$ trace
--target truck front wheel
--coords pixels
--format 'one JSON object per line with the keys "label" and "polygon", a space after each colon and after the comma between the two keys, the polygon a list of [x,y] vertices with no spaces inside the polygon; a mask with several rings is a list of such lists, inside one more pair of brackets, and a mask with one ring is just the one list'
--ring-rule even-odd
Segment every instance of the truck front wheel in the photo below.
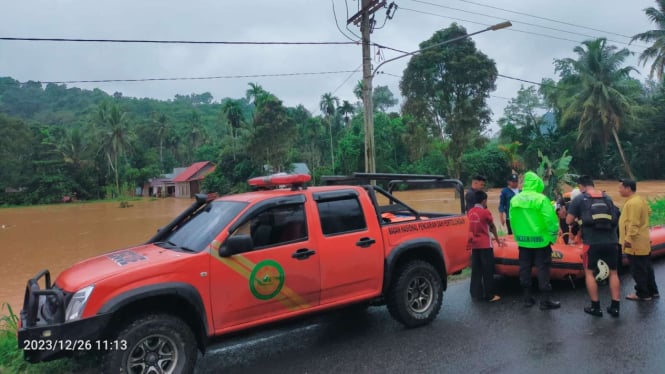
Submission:
{"label": "truck front wheel", "polygon": [[393,318],[410,328],[429,324],[436,318],[442,305],[443,289],[441,278],[433,266],[427,262],[419,260],[407,262],[399,268],[395,280],[389,288],[387,304],[389,311]]}
{"label": "truck front wheel", "polygon": [[114,338],[112,349],[105,354],[103,368],[103,373],[192,373],[197,357],[197,346],[193,333],[187,324],[179,318],[165,314],[157,314],[142,317],[125,326]]}

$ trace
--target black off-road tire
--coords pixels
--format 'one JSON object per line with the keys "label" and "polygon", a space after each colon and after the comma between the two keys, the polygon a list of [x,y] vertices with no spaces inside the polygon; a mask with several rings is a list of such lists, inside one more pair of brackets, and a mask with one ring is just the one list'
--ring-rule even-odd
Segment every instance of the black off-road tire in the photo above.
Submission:
{"label": "black off-road tire", "polygon": [[395,279],[390,286],[387,296],[387,307],[392,317],[409,328],[418,327],[431,323],[437,316],[442,306],[443,292],[443,287],[441,279],[435,268],[429,263],[418,259],[404,264],[398,270]]}
{"label": "black off-road tire", "polygon": [[113,339],[121,347],[126,344],[125,349],[111,350],[105,353],[102,367],[105,374],[129,373],[151,373],[188,374],[193,372],[198,354],[196,340],[189,326],[179,318],[166,314],[156,314],[140,317],[124,327]]}

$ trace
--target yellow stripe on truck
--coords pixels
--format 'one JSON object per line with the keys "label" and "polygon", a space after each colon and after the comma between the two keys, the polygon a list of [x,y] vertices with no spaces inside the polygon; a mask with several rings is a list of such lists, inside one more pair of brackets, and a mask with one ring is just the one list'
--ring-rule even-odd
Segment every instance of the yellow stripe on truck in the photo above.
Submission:
{"label": "yellow stripe on truck", "polygon": [[[213,250],[213,256],[223,264],[227,266],[249,281],[250,275],[256,264],[245,257],[241,255],[235,255],[228,258],[224,257],[220,257],[217,251]],[[275,299],[280,302],[283,306],[292,311],[309,308],[310,306],[300,295],[285,285]]]}

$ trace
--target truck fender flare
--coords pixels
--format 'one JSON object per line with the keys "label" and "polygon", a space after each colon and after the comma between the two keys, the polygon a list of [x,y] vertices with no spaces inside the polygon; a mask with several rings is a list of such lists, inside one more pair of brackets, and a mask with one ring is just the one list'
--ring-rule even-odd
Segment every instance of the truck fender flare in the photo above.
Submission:
{"label": "truck fender flare", "polygon": [[176,296],[186,300],[194,309],[203,326],[203,333],[207,335],[208,331],[208,322],[202,298],[196,288],[190,284],[178,282],[170,282],[144,286],[129,290],[119,295],[108,301],[99,309],[98,314],[113,313],[137,301],[152,297],[165,296]]}
{"label": "truck fender flare", "polygon": [[433,259],[432,263],[441,277],[444,291],[447,286],[447,277],[444,259],[442,249],[439,243],[435,240],[427,238],[418,238],[401,243],[390,252],[385,261],[385,267],[383,288],[385,291],[390,284],[393,275],[400,260],[406,256],[421,259]]}

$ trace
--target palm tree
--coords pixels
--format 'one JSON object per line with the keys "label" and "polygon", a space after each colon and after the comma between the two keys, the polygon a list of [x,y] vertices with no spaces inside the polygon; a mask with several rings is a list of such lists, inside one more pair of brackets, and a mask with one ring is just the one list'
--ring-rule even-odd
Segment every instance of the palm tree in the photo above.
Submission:
{"label": "palm tree", "polygon": [[188,147],[189,153],[189,163],[193,162],[195,157],[194,156],[197,149],[201,145],[201,141],[204,136],[204,131],[201,124],[201,116],[196,110],[192,110],[186,124],[186,139],[189,145]]}
{"label": "palm tree", "polygon": [[246,90],[246,97],[248,101],[256,106],[257,106],[260,101],[261,101],[261,97],[269,93],[265,90],[264,90],[262,86],[257,83],[249,83],[250,88]]}
{"label": "palm tree", "polygon": [[665,67],[665,0],[656,0],[657,8],[650,7],[643,10],[651,22],[655,23],[658,28],[637,34],[632,37],[631,43],[636,40],[648,43],[654,43],[642,52],[639,57],[639,62],[646,66],[647,61],[653,59],[650,71],[650,78],[653,78],[655,72],[658,81],[662,81]]}
{"label": "palm tree", "polygon": [[331,156],[332,170],[334,174],[335,169],[335,165],[333,145],[332,122],[332,118],[336,112],[336,108],[339,104],[339,98],[335,97],[332,93],[325,93],[321,98],[320,104],[320,109],[326,118],[329,126],[330,136],[330,146]]}
{"label": "palm tree", "polygon": [[243,116],[242,109],[238,101],[229,99],[224,104],[221,111],[225,114],[226,118],[232,129],[233,147],[233,160],[235,160],[235,145],[237,138],[238,130],[242,124]]}
{"label": "palm tree", "polygon": [[116,194],[120,196],[119,170],[118,159],[130,145],[134,135],[131,129],[126,113],[121,111],[115,103],[110,105],[105,102],[99,105],[97,113],[97,123],[100,129],[101,141],[101,148],[105,155],[109,164],[110,169],[114,172],[116,189]]}
{"label": "palm tree", "polygon": [[354,106],[348,101],[347,100],[343,100],[341,105],[337,109],[339,113],[343,116],[345,124],[348,126],[349,120],[350,122],[350,118],[349,114],[354,114],[355,110]]}
{"label": "palm tree", "polygon": [[157,136],[159,139],[160,168],[160,172],[164,173],[163,150],[163,146],[164,140],[166,136],[169,131],[169,120],[168,116],[162,113],[155,113],[153,120],[153,124],[155,125],[155,129]]}
{"label": "palm tree", "polygon": [[563,122],[572,118],[579,118],[578,131],[578,140],[586,149],[595,141],[599,140],[605,149],[611,134],[614,139],[624,165],[625,170],[629,177],[634,179],[632,171],[627,161],[618,135],[618,131],[623,121],[631,112],[631,101],[624,93],[626,88],[622,85],[626,82],[633,67],[622,67],[624,60],[631,54],[628,49],[617,50],[617,46],[608,46],[604,37],[599,39],[586,41],[573,49],[578,55],[577,60],[568,59],[562,60],[573,68],[571,78],[574,83],[573,88],[575,93],[563,113]]}

